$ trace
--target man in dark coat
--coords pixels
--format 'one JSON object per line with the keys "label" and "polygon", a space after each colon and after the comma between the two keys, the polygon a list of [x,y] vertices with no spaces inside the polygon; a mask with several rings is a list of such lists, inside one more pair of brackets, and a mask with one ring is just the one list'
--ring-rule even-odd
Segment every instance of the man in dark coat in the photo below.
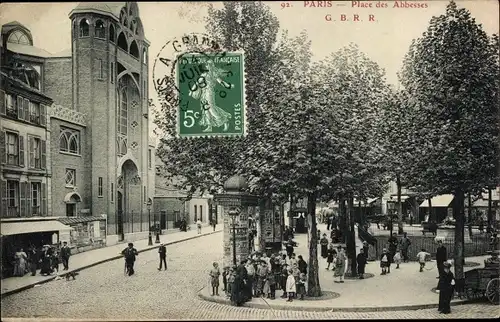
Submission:
{"label": "man in dark coat", "polygon": [[126,271],[128,274],[130,276],[134,274],[134,265],[136,258],[137,255],[138,257],[138,253],[137,250],[133,247],[133,243],[129,243],[127,248],[126,248],[121,252],[125,259]]}
{"label": "man in dark coat", "polygon": [[450,303],[453,296],[455,282],[453,273],[450,270],[451,264],[448,262],[444,262],[444,269],[442,274],[439,280],[439,287],[440,291],[439,296],[439,302],[438,311],[443,314],[447,314],[451,313],[450,307]]}
{"label": "man in dark coat", "polygon": [[364,279],[365,268],[367,261],[366,257],[364,253],[364,248],[361,248],[359,253],[356,258],[357,263],[357,267],[359,279]]}
{"label": "man in dark coat", "polygon": [[32,245],[29,250],[27,254],[28,258],[29,265],[30,265],[31,276],[35,276],[38,263],[39,263],[39,253],[37,250],[34,245]]}
{"label": "man in dark coat", "polygon": [[[443,244],[441,240],[438,240],[438,247],[436,253],[436,259],[439,277],[438,275],[438,280],[443,273],[444,271],[444,264],[447,260],[447,250],[445,246]],[[439,282],[438,285],[437,289],[439,290]]]}
{"label": "man in dark coat", "polygon": [[67,242],[63,242],[63,246],[60,251],[60,254],[63,265],[63,270],[68,270],[69,268],[69,259],[71,255],[71,251],[68,245],[67,246]]}
{"label": "man in dark coat", "polygon": [[287,256],[288,256],[290,260],[294,251],[293,243],[291,239],[290,238],[286,244],[286,250]]}
{"label": "man in dark coat", "polygon": [[307,266],[308,266],[306,262],[303,258],[302,255],[299,255],[298,258],[298,268],[300,272],[307,275]]}
{"label": "man in dark coat", "polygon": [[245,283],[248,279],[247,272],[245,265],[246,261],[243,259],[236,269],[235,275],[235,279],[233,283],[231,297],[231,301],[234,305],[239,306],[250,299],[247,295],[248,287]]}
{"label": "man in dark coat", "polygon": [[398,242],[397,235],[396,233],[392,233],[394,234],[389,238],[388,243],[389,247],[388,248],[388,258],[389,266],[387,272],[388,273],[390,273],[390,264],[393,263],[393,259],[395,254],[397,250]]}
{"label": "man in dark coat", "polygon": [[408,256],[408,250],[411,244],[411,240],[407,237],[407,233],[405,232],[404,231],[403,236],[399,243],[400,243],[402,254],[403,262],[407,263],[409,259]]}
{"label": "man in dark coat", "polygon": [[363,248],[362,246],[363,252],[364,257],[365,255],[366,261],[368,260],[368,256],[369,246],[367,242],[368,241],[363,241]]}
{"label": "man in dark coat", "polygon": [[164,243],[162,243],[159,248],[158,250],[160,262],[158,270],[161,271],[162,268],[162,264],[164,264],[165,268],[165,270],[167,270],[166,255],[166,247]]}

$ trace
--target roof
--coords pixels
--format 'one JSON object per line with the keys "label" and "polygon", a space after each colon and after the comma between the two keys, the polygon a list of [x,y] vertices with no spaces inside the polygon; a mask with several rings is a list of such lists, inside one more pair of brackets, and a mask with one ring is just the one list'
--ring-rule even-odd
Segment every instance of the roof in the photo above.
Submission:
{"label": "roof", "polygon": [[27,222],[2,222],[1,227],[1,236],[24,234],[30,233],[45,232],[68,231],[73,229],[71,227],[67,226],[60,222],[56,220],[51,220],[47,221]]}
{"label": "roof", "polygon": [[66,49],[64,50],[51,55],[52,58],[61,57],[70,57],[72,56],[72,52],[71,49]]}
{"label": "roof", "polygon": [[60,222],[66,225],[68,225],[82,223],[94,221],[103,221],[107,219],[105,217],[97,216],[89,216],[87,217],[63,217],[58,219],[59,221]]}
{"label": "roof", "polygon": [[44,58],[51,57],[52,55],[51,53],[47,51],[37,47],[29,45],[25,45],[7,42],[7,49],[10,51],[20,54]]}
{"label": "roof", "polygon": [[10,81],[15,83],[15,85],[19,86],[19,87],[36,94],[51,101],[52,103],[53,99],[52,98],[43,93],[39,90],[30,86],[19,80],[10,76],[4,72],[0,70],[0,76],[1,74],[2,78]]}
{"label": "roof", "polygon": [[69,14],[70,18],[74,14],[78,13],[95,12],[114,17],[114,18],[119,19],[121,9],[126,5],[126,2],[80,2]]}
{"label": "roof", "polygon": [[[447,194],[443,195],[440,195],[436,196],[431,199],[431,205],[433,208],[436,207],[449,207],[450,203],[453,201],[454,197],[452,194]],[[420,207],[428,207],[428,200],[424,200],[420,205]]]}
{"label": "roof", "polygon": [[7,33],[13,29],[21,27],[22,28],[30,34],[31,37],[31,33],[29,29],[18,21],[12,21],[8,23],[2,25],[2,32],[3,34]]}

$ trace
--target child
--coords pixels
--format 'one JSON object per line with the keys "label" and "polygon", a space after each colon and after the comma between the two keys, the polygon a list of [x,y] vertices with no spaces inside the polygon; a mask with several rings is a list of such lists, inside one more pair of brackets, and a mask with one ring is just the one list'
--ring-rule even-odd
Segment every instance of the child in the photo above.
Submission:
{"label": "child", "polygon": [[282,265],[281,276],[281,287],[283,291],[282,298],[286,298],[287,294],[287,287],[286,289],[288,274],[288,266],[286,263]]}
{"label": "child", "polygon": [[300,300],[303,300],[306,292],[305,286],[306,282],[306,275],[303,273],[301,273],[299,278],[297,282],[296,281],[297,286],[296,284],[297,295],[300,295]]}
{"label": "child", "polygon": [[296,282],[291,269],[289,272],[288,270],[288,276],[286,282],[286,291],[288,295],[288,299],[287,302],[291,302],[295,296],[296,290]]}
{"label": "child", "polygon": [[396,267],[396,269],[399,269],[399,266],[401,262],[401,255],[399,249],[395,254],[393,260],[394,258],[394,262],[397,266]]}
{"label": "child", "polygon": [[425,267],[426,258],[431,254],[427,252],[426,251],[423,247],[420,252],[417,254],[417,258],[420,265],[420,268],[419,272],[423,272],[423,268]]}
{"label": "child", "polygon": [[267,298],[269,298],[273,300],[275,299],[276,284],[275,273],[273,272],[268,272],[266,283],[268,285],[269,289],[269,293],[267,294]]}
{"label": "child", "polygon": [[257,277],[258,279],[257,284],[258,284],[256,292],[256,296],[260,296],[264,295],[263,289],[265,284],[268,271],[267,264],[263,261],[261,261],[258,266],[257,273]]}
{"label": "child", "polygon": [[219,281],[220,271],[216,262],[213,263],[213,267],[211,270],[209,274],[211,278],[212,294],[212,296],[216,295],[218,296],[219,295],[218,293]]}
{"label": "child", "polygon": [[235,278],[235,275],[236,267],[232,267],[229,269],[228,278],[228,282],[226,292],[226,296],[230,298],[231,294]]}
{"label": "child", "polygon": [[227,290],[227,280],[229,272],[229,267],[227,266],[226,265],[223,269],[222,278],[223,276],[223,291],[226,292]]}
{"label": "child", "polygon": [[[335,257],[337,253],[334,248],[334,245],[330,243],[329,248],[327,251],[327,261],[328,265],[326,269],[329,270],[330,266],[334,261],[334,257]],[[334,263],[333,266],[335,265]]]}
{"label": "child", "polygon": [[388,249],[384,248],[381,257],[380,266],[382,270],[381,275],[386,275],[387,273],[387,269],[389,266],[388,255],[387,250]]}

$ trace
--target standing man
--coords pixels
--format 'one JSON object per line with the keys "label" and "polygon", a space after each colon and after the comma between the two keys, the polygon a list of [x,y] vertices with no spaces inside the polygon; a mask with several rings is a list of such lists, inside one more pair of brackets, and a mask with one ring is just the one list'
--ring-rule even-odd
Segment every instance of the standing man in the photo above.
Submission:
{"label": "standing man", "polygon": [[[443,244],[441,240],[438,240],[438,247],[436,253],[436,259],[438,271],[438,277],[435,278],[439,279],[443,274],[444,270],[444,264],[447,260],[447,250],[445,246]],[[439,290],[439,282],[438,285],[437,290]]]}
{"label": "standing man", "polygon": [[133,247],[133,243],[129,243],[127,248],[126,248],[121,252],[125,259],[126,273],[128,273],[128,277],[134,274],[134,265],[136,258],[137,255],[138,257],[138,253],[137,250]]}
{"label": "standing man", "polygon": [[397,250],[398,241],[396,232],[395,234],[394,232],[393,235],[389,238],[388,243],[389,252],[388,253],[388,260],[389,266],[387,272],[388,273],[390,273],[390,264],[393,263],[394,256]]}
{"label": "standing man", "polygon": [[455,282],[453,273],[450,270],[451,265],[448,261],[442,264],[444,266],[443,270],[443,274],[440,276],[439,283],[440,292],[439,297],[439,304],[438,311],[442,314],[448,314],[451,312],[450,307],[450,303],[453,296]]}
{"label": "standing man", "polygon": [[167,270],[166,255],[166,247],[164,243],[162,243],[159,248],[158,251],[159,255],[160,263],[158,270],[161,271],[162,267],[162,264],[164,264],[165,268],[165,270]]}
{"label": "standing man", "polygon": [[197,228],[198,234],[201,234],[201,229],[202,223],[200,219],[198,219],[196,223],[197,224]]}
{"label": "standing man", "polygon": [[60,253],[63,265],[63,270],[68,270],[69,268],[69,259],[71,255],[71,251],[66,241],[64,243],[63,241],[63,246],[61,249]]}
{"label": "standing man", "polygon": [[404,231],[402,239],[400,241],[401,250],[402,252],[403,262],[407,263],[409,259],[408,256],[408,251],[409,247],[411,244],[411,240],[407,237],[407,233],[405,232]]}
{"label": "standing man", "polygon": [[414,225],[413,224],[413,214],[411,211],[409,214],[410,226]]}
{"label": "standing man", "polygon": [[331,225],[332,221],[330,215],[327,219],[327,230],[330,230]]}
{"label": "standing man", "polygon": [[364,253],[364,248],[360,248],[360,253],[357,255],[356,260],[357,264],[358,274],[359,279],[364,279],[365,268],[367,261],[367,259]]}
{"label": "standing man", "polygon": [[367,242],[368,241],[363,241],[363,245],[362,250],[363,248],[363,254],[365,257],[366,259],[366,263],[368,260],[368,256],[369,246]]}

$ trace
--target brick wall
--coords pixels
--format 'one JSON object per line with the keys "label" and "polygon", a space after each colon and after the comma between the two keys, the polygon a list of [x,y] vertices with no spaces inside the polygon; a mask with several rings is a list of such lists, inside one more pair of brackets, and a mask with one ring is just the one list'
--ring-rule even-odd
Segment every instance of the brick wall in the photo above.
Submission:
{"label": "brick wall", "polygon": [[72,108],[72,60],[71,56],[66,58],[50,58],[46,60],[44,71],[44,88],[45,94],[52,98],[56,104],[64,106],[68,108]]}

